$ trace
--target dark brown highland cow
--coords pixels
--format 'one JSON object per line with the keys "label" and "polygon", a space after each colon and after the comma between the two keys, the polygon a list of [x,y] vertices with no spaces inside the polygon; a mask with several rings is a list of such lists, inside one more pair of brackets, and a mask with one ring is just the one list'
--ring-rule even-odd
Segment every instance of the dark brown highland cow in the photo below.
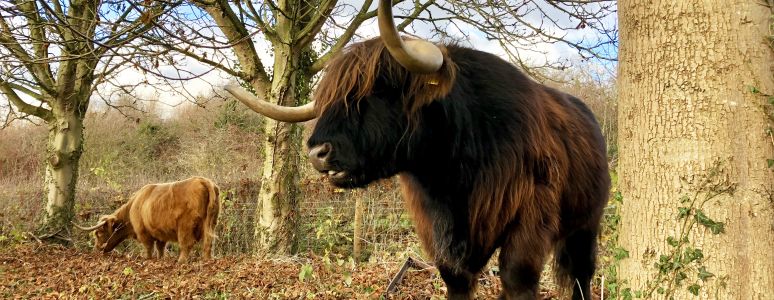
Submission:
{"label": "dark brown highland cow", "polygon": [[163,256],[165,246],[167,242],[177,242],[180,247],[179,263],[188,260],[190,250],[197,241],[203,241],[203,257],[208,260],[211,256],[211,248],[220,207],[219,202],[219,188],[212,180],[201,177],[193,177],[185,180],[168,183],[146,185],[134,194],[130,200],[111,214],[102,216],[96,225],[86,228],[76,225],[80,230],[95,231],[95,249],[106,253],[111,251],[123,241],[129,238],[137,239],[145,248],[147,257],[151,259],[155,244],[159,257]]}
{"label": "dark brown highland cow", "polygon": [[329,63],[315,93],[315,103],[288,109],[264,102],[231,85],[227,89],[257,112],[282,121],[297,122],[319,117],[308,143],[310,160],[316,169],[327,174],[334,185],[342,187],[362,187],[375,180],[399,174],[406,204],[412,213],[417,232],[426,251],[431,254],[448,288],[448,298],[468,299],[474,295],[477,276],[497,248],[501,248],[499,260],[504,299],[534,299],[537,295],[540,275],[548,253],[554,252],[557,277],[566,288],[572,287],[572,299],[590,299],[590,282],[595,271],[596,241],[601,215],[607,199],[610,182],[604,140],[593,114],[579,99],[535,82],[507,62],[491,54],[453,45],[436,45],[420,40],[402,40],[393,24],[390,1],[381,0],[379,8],[381,38],[353,44]]}

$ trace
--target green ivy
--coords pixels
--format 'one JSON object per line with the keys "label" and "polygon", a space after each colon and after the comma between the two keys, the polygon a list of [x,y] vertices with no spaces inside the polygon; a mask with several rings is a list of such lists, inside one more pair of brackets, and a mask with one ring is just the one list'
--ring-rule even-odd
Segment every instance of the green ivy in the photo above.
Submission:
{"label": "green ivy", "polygon": [[[633,291],[629,288],[622,290],[623,299],[640,298],[652,298],[654,293],[661,295],[669,299],[673,299],[676,291],[684,287],[693,295],[698,295],[703,286],[702,284],[716,275],[708,270],[704,265],[705,253],[690,241],[689,236],[700,228],[705,228],[714,235],[725,233],[725,223],[714,220],[701,208],[709,201],[725,194],[733,194],[737,185],[718,179],[722,167],[720,162],[716,162],[706,177],[692,195],[683,195],[679,200],[684,206],[678,207],[676,217],[683,222],[679,236],[669,236],[664,239],[669,248],[667,252],[658,256],[658,261],[653,264],[654,268],[658,271],[655,278],[647,281],[643,291]],[[725,278],[721,278],[720,286],[722,286]]]}
{"label": "green ivy", "polygon": [[[602,236],[602,241],[606,250],[605,256],[609,257],[609,263],[603,269],[602,273],[605,278],[604,287],[609,299],[631,299],[630,289],[621,289],[622,284],[618,278],[618,268],[622,260],[629,257],[629,252],[620,246],[618,242],[619,235],[618,230],[621,221],[620,208],[623,203],[623,195],[618,191],[614,191],[606,207],[603,221]],[[615,174],[611,174],[611,178],[616,178]]]}

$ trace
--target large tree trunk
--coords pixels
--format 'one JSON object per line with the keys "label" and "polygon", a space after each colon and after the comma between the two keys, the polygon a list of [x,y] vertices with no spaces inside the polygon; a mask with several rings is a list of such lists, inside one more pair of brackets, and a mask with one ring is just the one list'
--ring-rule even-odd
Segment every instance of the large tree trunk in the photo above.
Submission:
{"label": "large tree trunk", "polygon": [[47,204],[42,226],[39,230],[45,237],[55,242],[69,244],[69,232],[74,215],[75,191],[78,174],[79,161],[83,150],[83,120],[82,115],[72,110],[54,109],[54,122],[49,123],[49,134],[47,146],[47,153],[45,179],[45,183],[47,198]]}
{"label": "large tree trunk", "polygon": [[46,163],[45,184],[47,195],[47,204],[42,226],[40,230],[43,235],[53,242],[69,244],[70,230],[75,213],[75,190],[78,177],[79,163],[83,150],[84,137],[83,132],[83,121],[87,110],[93,82],[93,71],[96,65],[96,60],[72,60],[63,62],[59,67],[56,87],[58,98],[49,101],[53,118],[48,124],[49,128]]}
{"label": "large tree trunk", "polygon": [[301,147],[299,126],[291,123],[279,122],[267,119],[265,124],[266,138],[264,142],[264,161],[257,210],[256,238],[258,250],[278,254],[291,254],[295,252],[297,244],[297,224],[300,193],[298,186],[299,176],[298,164]]}
{"label": "large tree trunk", "polygon": [[[264,163],[261,175],[261,184],[256,211],[255,245],[256,251],[282,254],[295,253],[297,242],[297,223],[300,191],[297,185],[299,177],[298,165],[301,148],[301,127],[295,124],[280,122],[266,118],[264,126]],[[304,25],[302,18],[309,18],[312,14],[305,14],[300,18],[291,18],[283,13],[277,13],[273,33],[269,37],[273,45],[274,61],[271,77],[267,75],[250,39],[246,38],[249,34],[233,12],[221,5],[204,5],[203,8],[213,17],[225,35],[235,42],[234,51],[240,63],[240,76],[262,97],[267,101],[286,106],[296,106],[307,100],[310,82],[309,74],[304,73],[309,71],[311,63],[304,46],[295,45],[299,39],[295,36]],[[286,9],[299,3],[284,1],[277,1],[277,10],[299,12],[295,9]]]}
{"label": "large tree trunk", "polygon": [[620,243],[630,256],[620,264],[619,280],[635,294],[657,299],[673,295],[677,299],[769,299],[774,293],[774,178],[766,161],[774,157],[770,131],[770,107],[763,93],[774,94],[772,71],[774,55],[766,40],[772,13],[761,1],[739,0],[657,0],[651,1],[623,0],[619,2],[620,36],[619,103],[620,189],[624,198],[621,213]]}
{"label": "large tree trunk", "polygon": [[[257,210],[256,238],[258,251],[266,251],[277,254],[290,254],[295,253],[297,246],[297,235],[299,211],[300,192],[298,184],[300,178],[298,165],[300,160],[301,144],[301,127],[297,124],[281,122],[266,118],[264,127],[265,131],[264,153],[265,157]],[[299,100],[308,96],[304,91],[308,90],[299,86],[309,84],[308,78],[302,74],[303,70],[299,65],[302,60],[302,56],[299,51],[289,46],[275,47],[274,79],[272,83],[271,97],[273,102],[285,106],[296,106],[300,104]]]}

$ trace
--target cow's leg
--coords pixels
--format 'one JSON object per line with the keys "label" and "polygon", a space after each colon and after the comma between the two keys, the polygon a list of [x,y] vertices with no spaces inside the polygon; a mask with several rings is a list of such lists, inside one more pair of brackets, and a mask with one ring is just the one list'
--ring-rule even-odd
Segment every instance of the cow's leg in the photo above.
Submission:
{"label": "cow's leg", "polygon": [[141,244],[144,246],[147,260],[148,259],[152,259],[153,257],[153,253],[154,239],[148,236],[144,235],[138,235],[137,237]]}
{"label": "cow's leg", "polygon": [[522,229],[514,232],[506,238],[501,248],[499,260],[500,274],[503,285],[503,290],[500,299],[516,299],[520,300],[537,299],[540,278],[548,246],[548,242],[542,234],[529,233]]}
{"label": "cow's leg", "polygon": [[188,261],[190,254],[191,247],[189,246],[185,246],[184,244],[180,243],[180,252],[178,260],[178,263],[183,263]]}
{"label": "cow's leg", "polygon": [[194,235],[201,237],[202,243],[202,256],[205,261],[211,259],[212,251],[212,243],[214,239],[212,235],[207,232],[204,227],[208,227],[203,223],[207,221],[205,217],[205,219],[201,221],[202,226],[198,227],[198,232],[193,232]]}
{"label": "cow's leg", "polygon": [[165,241],[157,240],[155,242],[156,249],[158,253],[158,257],[161,258],[163,257],[165,249],[166,243]]}
{"label": "cow's leg", "polygon": [[476,280],[477,274],[464,270],[458,270],[439,264],[438,269],[443,280],[446,285],[448,293],[448,299],[473,299],[474,297],[476,285]]}
{"label": "cow's leg", "polygon": [[195,237],[190,229],[184,230],[178,229],[178,241],[180,249],[180,254],[177,262],[182,263],[188,261],[190,254],[192,248],[196,241]]}
{"label": "cow's leg", "polygon": [[206,261],[207,260],[211,259],[212,245],[213,238],[206,233],[204,233],[202,250],[203,252],[203,257]]}
{"label": "cow's leg", "polygon": [[597,231],[583,229],[570,234],[557,249],[555,254],[559,273],[571,281],[572,287],[572,300],[590,299],[591,295],[590,286],[590,282],[595,271],[596,253],[596,243]]}
{"label": "cow's leg", "polygon": [[475,298],[476,287],[480,272],[487,263],[494,252],[494,248],[490,249],[482,249],[482,247],[475,247],[474,252],[469,255],[469,258],[463,260],[463,265],[458,268],[452,268],[444,264],[443,262],[437,263],[439,271],[443,280],[447,287],[449,299],[471,299]]}

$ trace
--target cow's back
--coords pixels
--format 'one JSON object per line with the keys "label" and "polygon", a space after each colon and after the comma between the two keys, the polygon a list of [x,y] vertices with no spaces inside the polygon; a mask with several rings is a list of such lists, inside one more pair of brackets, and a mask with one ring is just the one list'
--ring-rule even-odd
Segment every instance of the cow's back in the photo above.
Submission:
{"label": "cow's back", "polygon": [[132,207],[131,220],[137,235],[147,234],[158,240],[177,242],[178,237],[178,229],[194,227],[198,240],[201,236],[202,223],[206,215],[207,204],[209,200],[208,179],[200,177],[193,177],[188,179],[171,183],[153,184],[146,185],[138,192]]}

